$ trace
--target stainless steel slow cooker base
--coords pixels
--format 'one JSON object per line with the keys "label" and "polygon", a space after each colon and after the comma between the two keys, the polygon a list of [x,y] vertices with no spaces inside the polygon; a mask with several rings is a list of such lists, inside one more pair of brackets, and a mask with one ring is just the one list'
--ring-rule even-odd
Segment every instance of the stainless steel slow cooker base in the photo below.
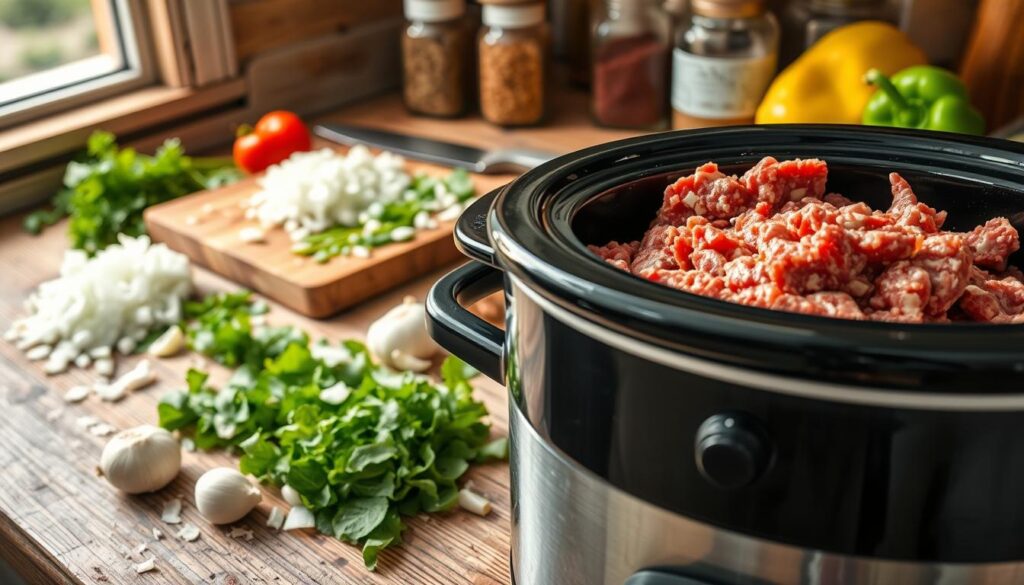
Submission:
{"label": "stainless steel slow cooker base", "polygon": [[717,585],[987,585],[1024,583],[1024,563],[982,564],[933,564],[898,562],[839,555],[776,543],[723,530],[650,505],[609,485],[547,444],[513,403],[510,408],[511,468],[513,507],[512,563],[517,585],[622,585],[638,572],[649,569],[690,578],[679,583],[699,582]]}

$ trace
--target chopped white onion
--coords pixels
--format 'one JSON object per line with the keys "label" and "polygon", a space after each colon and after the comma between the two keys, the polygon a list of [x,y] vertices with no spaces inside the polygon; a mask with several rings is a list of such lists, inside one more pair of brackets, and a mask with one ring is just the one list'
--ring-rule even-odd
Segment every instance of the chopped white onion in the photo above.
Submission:
{"label": "chopped white onion", "polygon": [[135,564],[135,569],[138,574],[146,573],[155,569],[155,557],[151,557],[136,565]]}
{"label": "chopped white onion", "polygon": [[458,492],[458,500],[460,507],[480,516],[487,516],[492,510],[491,502],[481,495],[465,487]]}
{"label": "chopped white onion", "polygon": [[116,344],[121,353],[130,353],[151,326],[176,324],[181,318],[183,300],[192,289],[188,258],[160,244],[152,245],[147,237],[132,238],[120,235],[118,244],[111,245],[90,258],[81,250],[69,250],[65,254],[58,278],[42,283],[26,302],[30,314],[14,322],[11,329],[14,343],[34,359],[48,358],[43,370],[50,375],[63,372],[72,364],[88,366],[95,359],[98,373],[112,374],[112,364],[99,364],[100,359],[109,359],[110,347]]}
{"label": "chopped white onion", "polygon": [[98,384],[95,391],[102,400],[109,401],[116,401],[120,400],[130,393],[145,387],[155,382],[156,378],[150,364],[149,360],[142,360],[137,366],[123,375],[111,384]]}
{"label": "chopped white onion", "polygon": [[185,523],[177,533],[178,538],[190,542],[197,540],[199,538],[200,534],[198,527],[190,523]]}
{"label": "chopped white onion", "polygon": [[180,514],[182,507],[182,503],[180,498],[175,498],[165,503],[161,515],[161,520],[168,524],[179,524],[181,521]]}
{"label": "chopped white onion", "polygon": [[284,226],[294,241],[300,229],[305,234],[316,233],[338,224],[349,226],[356,226],[362,213],[368,219],[373,203],[383,204],[400,200],[411,180],[404,170],[404,161],[401,157],[385,152],[375,157],[365,146],[352,147],[345,156],[330,149],[296,153],[281,163],[270,167],[259,181],[260,191],[251,198],[250,203],[258,220],[265,227]]}
{"label": "chopped white onion", "polygon": [[83,401],[90,394],[91,390],[88,386],[82,385],[76,385],[67,390],[64,396],[64,401],[71,403],[75,403]]}

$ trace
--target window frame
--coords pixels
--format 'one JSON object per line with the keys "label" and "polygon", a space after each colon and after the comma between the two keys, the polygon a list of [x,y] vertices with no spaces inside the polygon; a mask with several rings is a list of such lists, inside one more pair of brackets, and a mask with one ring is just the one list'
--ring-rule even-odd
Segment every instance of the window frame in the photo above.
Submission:
{"label": "window frame", "polygon": [[97,34],[104,34],[103,28],[110,28],[115,41],[120,47],[124,62],[119,69],[89,74],[87,62],[100,56],[83,59],[32,75],[60,77],[61,72],[78,67],[84,70],[75,81],[27,96],[5,104],[0,103],[0,129],[13,126],[156,83],[158,79],[154,65],[153,50],[150,44],[149,24],[143,0],[93,0],[93,17],[101,16],[95,4],[100,3],[111,12],[111,27],[97,21]]}

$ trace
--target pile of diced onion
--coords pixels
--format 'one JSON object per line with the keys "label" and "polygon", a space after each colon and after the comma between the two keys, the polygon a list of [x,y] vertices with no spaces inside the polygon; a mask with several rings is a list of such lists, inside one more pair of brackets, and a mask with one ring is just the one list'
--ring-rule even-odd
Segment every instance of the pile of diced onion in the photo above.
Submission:
{"label": "pile of diced onion", "polygon": [[366,223],[370,218],[372,209],[401,199],[410,183],[410,177],[404,170],[404,158],[385,152],[375,156],[364,146],[356,145],[345,156],[330,149],[296,153],[282,163],[270,167],[259,182],[260,190],[251,198],[248,217],[258,220],[264,228],[283,226],[294,242],[337,225],[353,227]]}
{"label": "pile of diced onion", "polygon": [[151,330],[178,323],[182,317],[182,302],[191,290],[190,266],[187,257],[159,244],[152,245],[147,237],[131,238],[120,234],[119,244],[111,245],[92,258],[78,250],[67,250],[57,279],[42,283],[25,304],[30,315],[14,322],[6,336],[32,360],[47,360],[44,369],[49,375],[63,372],[72,364],[84,368],[94,364],[97,374],[109,377],[113,372],[112,351],[130,354]]}

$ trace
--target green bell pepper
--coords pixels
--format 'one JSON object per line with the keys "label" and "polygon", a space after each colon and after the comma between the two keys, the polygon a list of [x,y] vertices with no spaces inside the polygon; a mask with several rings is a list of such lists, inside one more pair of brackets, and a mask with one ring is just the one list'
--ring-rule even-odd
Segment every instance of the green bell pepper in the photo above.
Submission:
{"label": "green bell pepper", "polygon": [[946,131],[977,135],[984,133],[985,123],[981,114],[970,105],[965,85],[951,72],[932,66],[921,65],[907,68],[889,78],[876,69],[868,70],[865,81],[879,88],[866,105],[862,118],[862,124]]}

